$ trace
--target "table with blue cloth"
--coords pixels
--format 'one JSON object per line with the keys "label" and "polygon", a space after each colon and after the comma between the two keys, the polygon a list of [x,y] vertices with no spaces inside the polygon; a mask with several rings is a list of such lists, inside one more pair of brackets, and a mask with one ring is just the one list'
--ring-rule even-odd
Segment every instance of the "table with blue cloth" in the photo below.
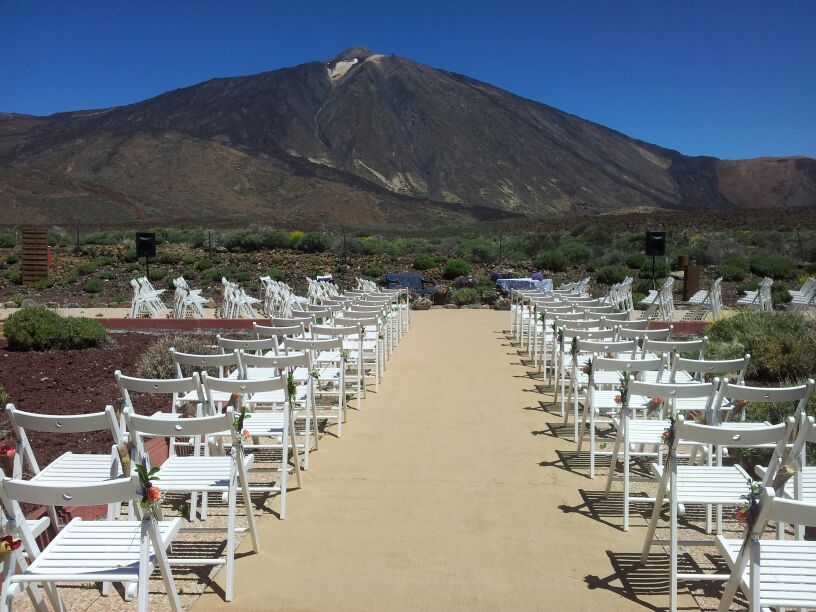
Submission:
{"label": "table with blue cloth", "polygon": [[511,290],[528,290],[551,291],[553,287],[552,279],[535,280],[531,278],[510,278],[506,279],[497,279],[496,284],[503,292],[509,294]]}

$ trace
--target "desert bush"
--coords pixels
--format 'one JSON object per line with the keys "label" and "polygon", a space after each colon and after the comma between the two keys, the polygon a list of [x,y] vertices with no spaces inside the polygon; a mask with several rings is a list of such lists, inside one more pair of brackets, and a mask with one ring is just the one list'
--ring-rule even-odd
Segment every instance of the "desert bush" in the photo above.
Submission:
{"label": "desert bush", "polygon": [[460,276],[464,276],[470,274],[470,267],[468,263],[461,259],[451,259],[446,264],[444,269],[443,276],[446,279],[451,280]]}
{"label": "desert bush", "polygon": [[133,263],[138,261],[138,259],[135,248],[130,248],[123,252],[120,256],[121,260],[127,263]]}
{"label": "desert bush", "polygon": [[36,289],[41,290],[47,289],[54,286],[54,279],[51,277],[46,277],[39,281],[34,285]]}
{"label": "desert bush", "polygon": [[215,262],[210,259],[203,259],[196,262],[196,269],[203,272],[204,271],[212,268],[215,266]]}
{"label": "desert bush", "polygon": [[1,406],[5,406],[8,401],[9,398],[7,393],[4,387],[0,383],[0,404]]}
{"label": "desert bush", "polygon": [[183,256],[182,260],[184,264],[190,265],[196,263],[197,258],[196,256],[191,254],[188,254]]}
{"label": "desert bush", "polygon": [[789,285],[786,283],[777,281],[772,285],[771,290],[772,303],[775,305],[788,303],[792,301],[792,297],[789,292]]}
{"label": "desert bush", "polygon": [[79,271],[75,268],[67,273],[63,280],[63,284],[72,284],[76,283],[79,279]]}
{"label": "desert bush", "polygon": [[[670,270],[664,258],[657,257],[659,258],[655,258],[655,265],[654,269],[655,279],[659,279],[666,278],[669,274]],[[647,258],[647,260],[641,267],[639,273],[639,277],[643,279],[652,277],[652,263],[651,258]]]}
{"label": "desert bush", "polygon": [[225,242],[225,247],[232,251],[240,251],[247,252],[256,251],[262,249],[264,245],[264,239],[262,235],[245,230],[239,230],[229,233]]}
{"label": "desert bush", "polygon": [[641,253],[632,253],[626,257],[625,263],[629,269],[635,269],[639,270],[646,264],[647,260],[646,256]]}
{"label": "desert bush", "polygon": [[285,272],[278,268],[272,268],[266,271],[265,276],[269,276],[272,280],[280,282],[284,280],[285,276]]}
{"label": "desert bush", "polygon": [[[137,373],[140,377],[151,378],[176,378],[175,366],[169,352],[170,347],[180,352],[199,355],[204,354],[212,354],[216,352],[209,342],[199,336],[174,335],[176,336],[163,336],[153,343],[144,351],[137,364]],[[191,373],[183,370],[183,374],[189,375]]]}
{"label": "desert bush", "polygon": [[554,250],[549,251],[544,251],[540,253],[533,258],[533,264],[534,268],[541,270],[545,269],[554,272],[560,272],[566,270],[568,263],[566,258],[560,251]]}
{"label": "desert bush", "polygon": [[490,263],[496,260],[497,254],[496,246],[492,242],[482,238],[469,238],[461,241],[459,245],[459,252],[463,258],[475,263]]}
{"label": "desert bush", "polygon": [[172,253],[162,253],[158,258],[158,262],[164,265],[172,265],[176,264],[180,260],[178,256]]}
{"label": "desert bush", "polygon": [[103,271],[99,273],[99,278],[103,280],[110,280],[114,278],[115,276],[114,272],[110,270],[103,270]]}
{"label": "desert bush", "polygon": [[718,267],[718,275],[722,277],[725,281],[742,281],[748,273],[750,268],[749,263],[745,258],[734,256],[726,259],[721,262]]}
{"label": "desert bush", "polygon": [[326,251],[328,246],[328,242],[325,236],[318,232],[309,232],[302,235],[295,245],[296,250],[308,253],[318,253]]}
{"label": "desert bush", "polygon": [[736,288],[739,294],[743,294],[749,291],[754,291],[758,289],[759,285],[758,281],[745,281],[745,282],[738,284]]}
{"label": "desert bush", "polygon": [[190,228],[161,228],[155,230],[157,244],[169,243],[174,244],[186,243],[194,247],[199,247],[205,244],[207,240],[207,234],[205,230]]}
{"label": "desert bush", "polygon": [[15,253],[10,253],[5,259],[6,264],[10,265],[14,265],[20,261],[20,257],[19,255]]}
{"label": "desert bush", "polygon": [[133,262],[131,263],[127,263],[125,266],[125,270],[129,272],[134,272],[140,269],[141,268],[141,264],[137,262]]}
{"label": "desert bush", "polygon": [[111,265],[115,262],[114,258],[109,256],[98,256],[92,260],[93,265],[97,267],[101,267]]}
{"label": "desert bush", "polygon": [[91,274],[96,271],[97,267],[93,262],[89,262],[84,264],[79,265],[76,269],[80,275],[85,276]]}
{"label": "desert bush", "polygon": [[621,282],[628,275],[629,271],[627,267],[616,265],[610,265],[600,268],[596,273],[596,280],[600,283],[610,285]]}
{"label": "desert bush", "polygon": [[264,247],[272,249],[290,249],[292,246],[291,240],[289,232],[282,230],[271,230],[273,231],[264,232],[262,236]]}
{"label": "desert bush", "polygon": [[83,292],[88,293],[97,293],[101,292],[102,288],[100,283],[96,280],[92,280],[84,284],[82,288]]}
{"label": "desert bush", "polygon": [[235,282],[244,283],[248,282],[253,279],[253,274],[245,271],[241,271],[236,273],[234,278]]}
{"label": "desert bush", "polygon": [[436,264],[436,260],[432,256],[422,253],[415,255],[413,263],[413,268],[422,271],[427,270],[433,268]]}
{"label": "desert bush", "polygon": [[589,262],[592,256],[592,250],[586,245],[581,242],[572,240],[561,245],[556,250],[562,254],[570,265],[574,265],[585,264]]}
{"label": "desert bush", "polygon": [[789,279],[795,276],[796,271],[792,260],[786,257],[763,255],[752,258],[750,262],[750,269],[754,274],[764,277],[769,277],[775,280],[782,279]]}
{"label": "desert bush", "polygon": [[799,380],[816,374],[816,323],[800,314],[793,313],[742,312],[734,316],[716,321],[708,328],[707,333],[710,341],[706,357],[713,359],[726,359],[742,357],[746,352],[752,355],[748,376],[762,382],[778,383],[788,380]]}
{"label": "desert bush", "polygon": [[451,300],[456,304],[460,306],[477,302],[479,297],[479,294],[476,289],[467,287],[456,290],[451,297]]}
{"label": "desert bush", "polygon": [[11,315],[4,324],[4,331],[10,348],[14,350],[46,350],[55,348],[76,349],[97,346],[103,343],[107,337],[105,330],[97,321],[81,317],[61,317],[52,311],[42,307],[34,307],[21,310]]}
{"label": "desert bush", "polygon": [[130,232],[126,232],[119,230],[112,230],[110,231],[104,231],[94,232],[86,235],[80,239],[81,244],[108,245],[115,245],[125,240],[128,236],[132,238],[132,234]]}
{"label": "desert bush", "polygon": [[363,271],[363,275],[368,278],[375,279],[381,278],[384,274],[384,270],[382,266],[377,264],[373,264],[366,267]]}
{"label": "desert bush", "polygon": [[166,268],[158,267],[154,267],[150,269],[148,277],[152,281],[159,281],[163,279],[167,276],[168,272]]}
{"label": "desert bush", "polygon": [[18,270],[9,270],[6,274],[6,278],[13,284],[22,284],[22,273]]}
{"label": "desert bush", "polygon": [[15,246],[18,244],[18,240],[17,236],[13,231],[9,230],[0,230],[0,248],[10,248]]}
{"label": "desert bush", "polygon": [[202,279],[205,283],[220,282],[223,277],[229,279],[231,272],[228,268],[209,268],[202,273]]}

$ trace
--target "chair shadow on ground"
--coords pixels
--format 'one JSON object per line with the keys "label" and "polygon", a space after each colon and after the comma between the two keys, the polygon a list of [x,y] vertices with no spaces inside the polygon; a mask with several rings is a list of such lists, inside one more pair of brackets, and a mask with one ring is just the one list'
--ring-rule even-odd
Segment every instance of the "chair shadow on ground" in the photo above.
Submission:
{"label": "chair shadow on ground", "polygon": [[[575,506],[571,506],[564,504],[559,505],[559,509],[566,513],[575,513],[618,530],[622,532],[623,495],[621,491],[610,491],[609,495],[601,491],[591,491],[578,489],[582,499],[581,503]],[[645,502],[630,501],[630,517],[641,517],[648,521],[653,507],[651,502]]]}
{"label": "chair shadow on ground", "polygon": [[[610,575],[603,577],[588,574],[584,579],[589,590],[602,589],[612,592],[649,610],[665,610],[668,606],[670,579],[668,554],[656,553],[649,554],[645,563],[640,562],[640,553],[634,552],[621,553],[606,550],[613,571]],[[704,596],[717,600],[721,597],[724,582],[706,580],[693,582],[680,581],[678,587],[680,595],[689,594]],[[689,553],[681,553],[678,557],[678,573],[702,573],[702,569]],[[734,603],[741,607],[747,607],[747,603],[740,590],[737,594]],[[717,571],[728,572],[717,561],[708,559],[714,563]],[[658,603],[652,603],[643,599],[645,597],[656,598]],[[677,608],[699,610],[699,606],[695,605],[690,607]]]}

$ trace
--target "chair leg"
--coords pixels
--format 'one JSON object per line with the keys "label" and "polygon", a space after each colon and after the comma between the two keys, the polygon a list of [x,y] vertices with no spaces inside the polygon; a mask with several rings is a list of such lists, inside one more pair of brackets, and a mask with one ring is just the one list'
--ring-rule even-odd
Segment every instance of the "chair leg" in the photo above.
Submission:
{"label": "chair leg", "polygon": [[[226,578],[225,599],[228,603],[233,600],[234,578],[235,534],[236,516],[236,481],[235,466],[233,466],[232,473],[228,495],[228,517],[226,551]],[[246,492],[243,493],[245,497],[244,501],[250,509],[251,501]],[[238,455],[236,460],[240,460],[240,455]]]}
{"label": "chair leg", "polygon": [[182,608],[168,558],[167,553],[160,540],[157,527],[149,530],[151,540],[156,558],[156,565],[159,569],[172,612],[181,612]]}
{"label": "chair leg", "polygon": [[628,430],[624,423],[623,446],[623,455],[624,453],[623,468],[624,472],[623,479],[623,530],[627,533],[629,529],[630,483],[630,448]]}
{"label": "chair leg", "polygon": [[621,440],[620,431],[617,433],[611,457],[609,470],[607,476],[607,480],[605,488],[605,495],[607,495],[611,492],[611,488],[614,478],[615,471],[617,466],[618,454],[620,450]]}
{"label": "chair leg", "polygon": [[301,474],[301,464],[299,454],[297,449],[297,445],[294,428],[294,420],[290,418],[289,424],[294,463],[295,472],[298,488],[302,487]]}
{"label": "chair leg", "polygon": [[646,563],[651,548],[660,514],[668,487],[668,470],[664,470],[663,479],[662,477],[658,492],[656,496],[652,513],[644,542],[643,548],[641,554],[641,563]]}

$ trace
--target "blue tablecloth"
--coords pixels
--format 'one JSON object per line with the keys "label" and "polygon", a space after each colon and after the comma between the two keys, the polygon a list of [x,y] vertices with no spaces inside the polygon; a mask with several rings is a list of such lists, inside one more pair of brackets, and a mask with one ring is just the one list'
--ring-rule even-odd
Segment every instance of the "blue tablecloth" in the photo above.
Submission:
{"label": "blue tablecloth", "polygon": [[497,279],[496,284],[503,292],[508,293],[513,289],[520,290],[530,290],[551,291],[553,287],[552,279],[534,280],[531,278],[514,278],[512,279]]}

